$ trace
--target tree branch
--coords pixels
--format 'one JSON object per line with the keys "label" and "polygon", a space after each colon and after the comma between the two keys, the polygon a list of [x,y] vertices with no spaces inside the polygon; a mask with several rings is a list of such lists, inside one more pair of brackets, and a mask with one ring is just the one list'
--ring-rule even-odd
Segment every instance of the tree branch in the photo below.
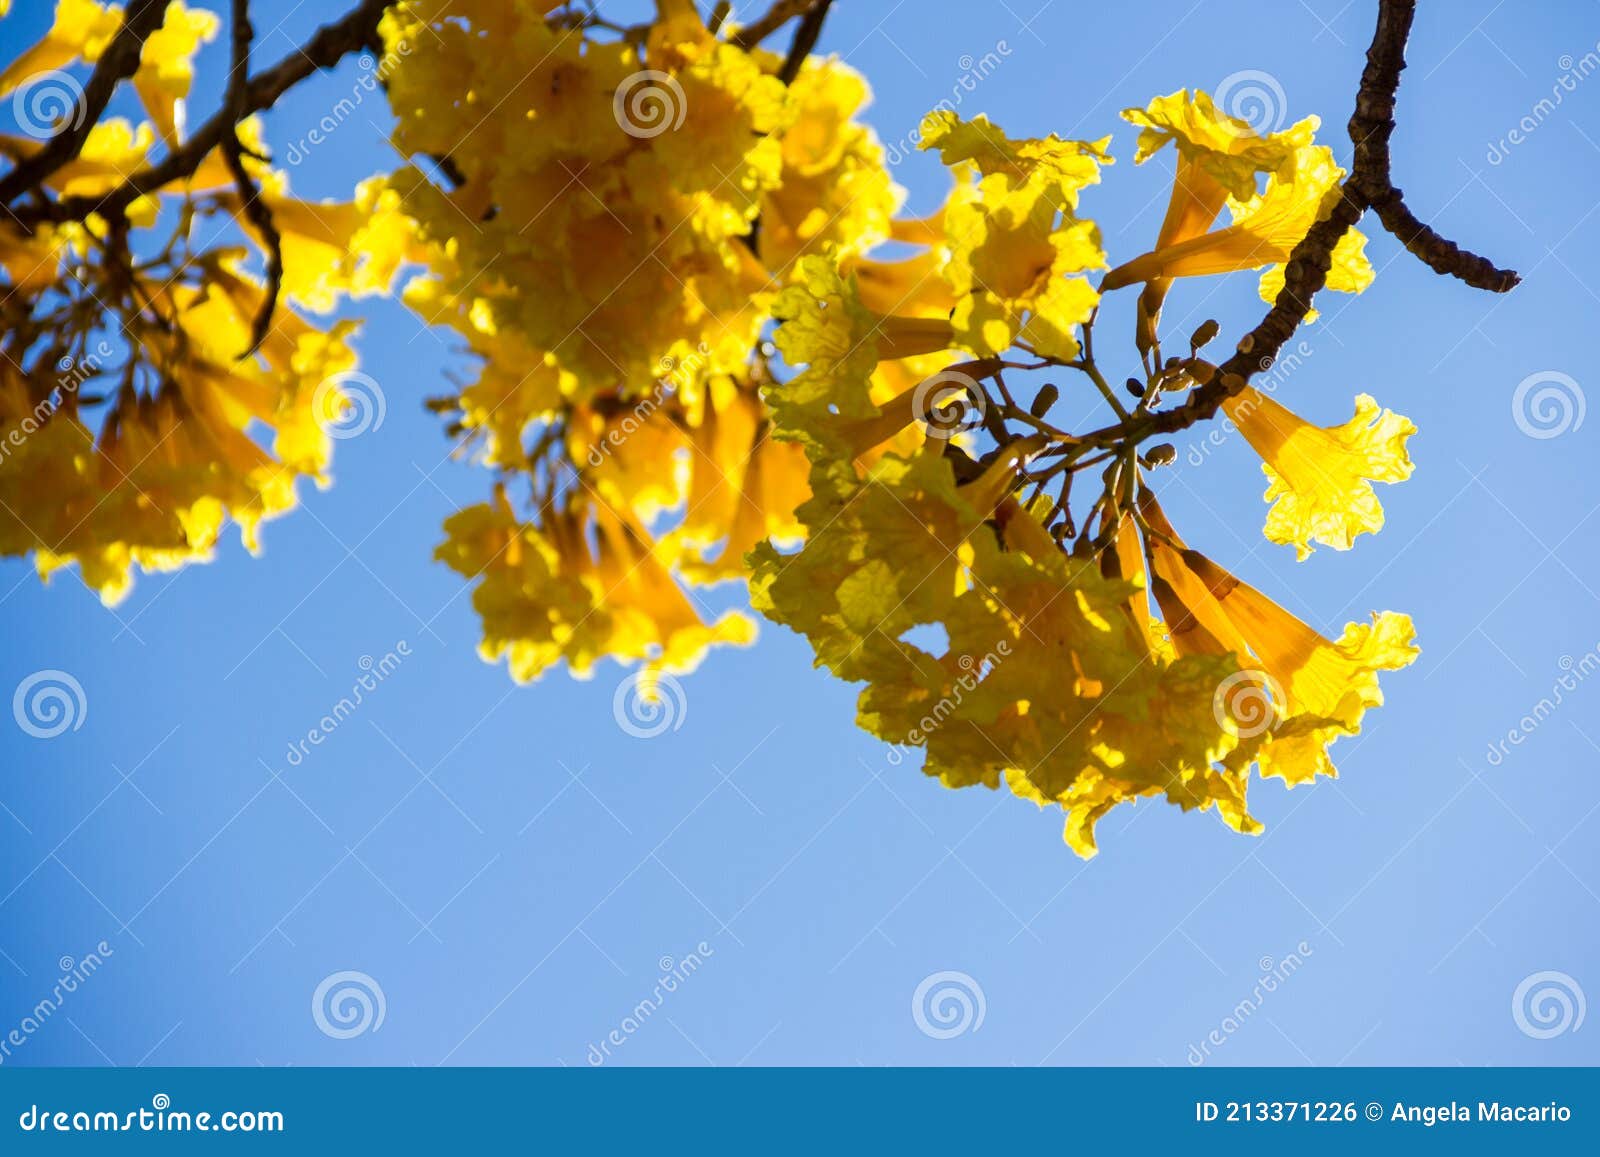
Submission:
{"label": "tree branch", "polygon": [[249,114],[244,112],[248,99],[251,45],[254,34],[249,12],[249,0],[232,0],[232,60],[225,106],[234,112],[233,127],[220,144],[225,162],[234,179],[240,198],[240,212],[260,234],[265,252],[265,286],[262,300],[252,323],[250,345],[238,356],[243,360],[258,350],[269,332],[283,281],[282,238],[269,208],[261,198],[260,191],[244,165],[244,147],[238,136],[238,124]]}
{"label": "tree branch", "polygon": [[816,0],[805,15],[796,31],[785,59],[778,75],[785,85],[791,84],[798,75],[805,61],[817,44],[833,0]]}
{"label": "tree branch", "polygon": [[[1395,93],[1399,73],[1405,66],[1404,53],[1415,12],[1415,0],[1389,0],[1381,5],[1377,29],[1349,130],[1356,151],[1352,177],[1366,205],[1375,211],[1386,230],[1395,236],[1407,250],[1438,273],[1452,275],[1474,287],[1494,292],[1507,292],[1519,282],[1518,275],[1456,245],[1419,220],[1404,202],[1402,192],[1391,183],[1390,139],[1394,130]],[[1373,84],[1375,69],[1393,68],[1394,84]]]}
{"label": "tree branch", "polygon": [[1085,436],[1091,440],[1106,440],[1130,434],[1174,433],[1213,416],[1224,401],[1243,390],[1252,374],[1268,369],[1309,311],[1314,297],[1325,285],[1335,246],[1369,206],[1407,248],[1438,272],[1449,273],[1478,288],[1505,293],[1519,282],[1518,276],[1456,246],[1416,219],[1390,182],[1389,139],[1394,130],[1395,102],[1416,0],[1379,0],[1379,17],[1348,128],[1355,150],[1352,169],[1327,217],[1321,219],[1293,249],[1285,271],[1285,282],[1270,311],[1241,341],[1210,382],[1195,388],[1183,405],[1170,410],[1135,417],[1135,423],[1112,426]]}
{"label": "tree branch", "polygon": [[323,26],[305,43],[249,82],[239,109],[225,104],[182,145],[158,164],[133,175],[123,185],[103,195],[67,197],[11,210],[21,223],[80,220],[92,214],[120,211],[139,197],[192,174],[206,156],[234,133],[238,118],[268,109],[287,91],[319,69],[333,68],[345,55],[366,46],[375,34],[383,12],[397,0],[364,0],[337,22]]}
{"label": "tree branch", "polygon": [[756,47],[786,22],[807,13],[817,5],[817,0],[776,0],[766,14],[737,32],[731,39],[732,43],[746,50]]}
{"label": "tree branch", "polygon": [[0,178],[0,204],[8,204],[18,196],[40,186],[46,179],[79,154],[91,131],[100,120],[117,85],[137,70],[146,38],[162,23],[170,0],[133,0],[119,29],[101,56],[80,95],[68,124],[53,135],[41,149]]}

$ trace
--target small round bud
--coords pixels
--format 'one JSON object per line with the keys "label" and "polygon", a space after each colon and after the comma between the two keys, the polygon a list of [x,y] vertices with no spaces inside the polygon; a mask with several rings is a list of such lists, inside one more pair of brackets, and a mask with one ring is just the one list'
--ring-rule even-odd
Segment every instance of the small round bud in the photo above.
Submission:
{"label": "small round bud", "polygon": [[1054,383],[1047,383],[1039,390],[1030,407],[1030,415],[1036,418],[1040,418],[1047,413],[1059,398],[1059,389]]}
{"label": "small round bud", "polygon": [[1191,348],[1196,349],[1201,348],[1217,337],[1220,331],[1220,323],[1214,319],[1206,321],[1196,329],[1191,337]]}
{"label": "small round bud", "polygon": [[1171,443],[1162,443],[1150,448],[1143,457],[1144,463],[1148,468],[1156,468],[1170,464],[1176,460],[1176,449]]}
{"label": "small round bud", "polygon": [[1145,385],[1138,379],[1130,376],[1125,383],[1125,390],[1132,396],[1136,398],[1142,398],[1146,391]]}

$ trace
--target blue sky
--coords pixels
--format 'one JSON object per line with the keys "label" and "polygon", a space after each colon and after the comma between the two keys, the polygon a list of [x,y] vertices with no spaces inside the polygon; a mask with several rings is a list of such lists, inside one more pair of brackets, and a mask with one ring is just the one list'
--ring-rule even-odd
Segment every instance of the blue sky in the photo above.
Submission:
{"label": "blue sky", "polygon": [[[1191,1064],[1202,1043],[1209,1064],[1600,1064],[1600,1031],[1530,1035],[1513,1009],[1518,986],[1600,996],[1600,672],[1600,613],[1593,417],[1552,436],[1513,409],[1520,382],[1584,401],[1600,251],[1600,76],[1575,77],[1600,40],[1600,11],[1578,0],[1525,5],[1466,0],[1421,6],[1401,94],[1395,176],[1421,217],[1525,275],[1502,299],[1432,275],[1368,222],[1378,281],[1362,298],[1327,300],[1277,398],[1319,423],[1345,421],[1363,390],[1417,421],[1414,479],[1382,491],[1389,526],[1348,553],[1321,550],[1305,563],[1262,539],[1259,462],[1237,437],[1203,454],[1185,441],[1160,493],[1185,537],[1327,633],[1378,608],[1412,613],[1424,655],[1384,683],[1388,704],[1334,751],[1343,778],[1290,792],[1275,782],[1252,789],[1267,834],[1252,840],[1159,803],[1121,809],[1102,824],[1100,858],[1083,864],[1060,841],[1060,818],[994,792],[942,790],[853,726],[855,689],[814,670],[804,641],[769,623],[752,649],[718,651],[687,681],[682,727],[644,741],[614,723],[615,666],[582,683],[558,672],[524,688],[476,656],[478,628],[464,584],[430,558],[444,516],[487,493],[487,475],[456,460],[422,400],[468,370],[451,342],[392,304],[360,305],[363,364],[388,401],[382,426],[339,445],[333,487],[266,529],[259,559],[230,542],[211,565],[143,579],[113,612],[68,573],[43,587],[19,561],[0,563],[1,692],[49,668],[71,673],[88,703],[81,727],[46,741],[0,726],[0,1038],[104,940],[103,963],[5,1064],[575,1064],[616,1031],[607,1064]],[[1115,259],[1149,248],[1166,201],[1170,159],[1136,169],[1119,108],[1251,70],[1270,75],[1292,120],[1316,112],[1339,156],[1373,14],[1367,0],[1190,0],[1141,6],[1018,3],[839,3],[821,43],[872,78],[871,123],[891,143],[952,93],[1014,134],[1111,135],[1119,163],[1083,199]],[[292,174],[301,196],[334,196],[385,164],[386,109],[370,100]],[[1167,307],[1173,333],[1215,316],[1235,336],[1262,313],[1251,276],[1180,286]],[[321,1032],[311,1009],[319,983],[352,970],[383,992],[382,1026],[342,1040]],[[286,98],[268,125],[279,154],[358,80],[354,63]],[[288,750],[389,652],[400,660],[348,723],[295,764]],[[913,1010],[916,993],[955,984],[974,1010],[955,1036]],[[915,212],[938,204],[945,178],[930,158],[912,154],[894,167]],[[318,6],[301,5],[257,42],[262,59],[288,52],[316,24]],[[5,43],[24,44],[47,16],[43,3],[18,0]],[[692,958],[635,1032],[624,1021]],[[1565,674],[1571,684],[1557,710],[1523,722]],[[968,92],[960,81],[989,53],[1000,63]],[[716,608],[743,601],[731,586],[707,597]],[[215,60],[196,86],[214,92]]]}

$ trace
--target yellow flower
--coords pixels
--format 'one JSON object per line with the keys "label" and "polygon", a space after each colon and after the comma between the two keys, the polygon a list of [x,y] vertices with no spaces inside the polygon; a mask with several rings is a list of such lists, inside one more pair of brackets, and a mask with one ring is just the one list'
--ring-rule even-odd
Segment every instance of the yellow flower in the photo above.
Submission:
{"label": "yellow flower", "polygon": [[710,625],[701,619],[661,559],[659,549],[640,526],[601,503],[540,511],[540,523],[520,523],[501,490],[492,503],[465,508],[445,522],[446,539],[435,556],[477,584],[472,600],[483,621],[484,639],[479,652],[491,663],[504,655],[517,682],[535,679],[556,662],[565,661],[574,676],[587,677],[599,659],[609,656],[623,662],[643,662],[648,671],[686,672],[698,665],[709,647],[720,644],[749,645],[756,631],[750,618],[732,610]]}
{"label": "yellow flower", "polygon": [[[1243,774],[1215,765],[1236,743],[1211,708],[1215,686],[1238,666],[1232,656],[1182,656],[1153,649],[1125,612],[1133,584],[1102,576],[1095,561],[1066,557],[1029,512],[1005,496],[1015,481],[1017,458],[1033,448],[1024,442],[966,485],[956,485],[949,461],[936,447],[883,456],[861,475],[823,461],[812,470],[815,497],[798,510],[809,534],[803,549],[788,555],[767,544],[755,548],[752,599],[758,610],[808,636],[820,662],[843,679],[864,681],[857,722],[902,750],[926,748],[925,772],[951,787],[1006,784],[1019,797],[1066,810],[1066,840],[1081,856],[1094,854],[1094,822],[1116,803],[1160,795],[1185,808],[1214,808],[1236,831],[1260,830],[1245,808]],[[906,629],[929,622],[944,627],[947,643],[941,655],[905,640]]]}
{"label": "yellow flower", "polygon": [[1155,573],[1162,581],[1153,588],[1172,627],[1172,640],[1180,654],[1236,654],[1241,668],[1254,667],[1267,676],[1258,686],[1272,701],[1270,730],[1262,729],[1259,750],[1243,749],[1255,759],[1263,776],[1280,776],[1292,785],[1336,772],[1326,749],[1338,736],[1358,734],[1366,710],[1383,703],[1377,672],[1404,668],[1416,659],[1415,630],[1409,616],[1389,611],[1373,614],[1371,624],[1349,623],[1339,639],[1333,642],[1178,539],[1152,498],[1145,497],[1143,513],[1160,534],[1148,540]]}
{"label": "yellow flower", "polygon": [[[770,277],[745,241],[763,193],[776,186],[783,165],[779,137],[789,118],[787,91],[750,54],[710,37],[690,6],[670,5],[640,47],[637,41],[588,40],[580,28],[548,24],[536,8],[466,0],[459,4],[412,4],[386,15],[381,30],[399,60],[390,78],[396,145],[409,156],[448,155],[462,185],[447,193],[415,169],[397,172],[391,182],[430,248],[428,264],[438,285],[428,296],[457,302],[450,324],[517,334],[524,347],[553,360],[576,402],[611,393],[644,394],[666,358],[704,349],[695,362],[697,375],[740,373],[762,330]],[[446,108],[435,99],[440,90],[462,94]]]}
{"label": "yellow flower", "polygon": [[781,135],[782,167],[777,186],[764,194],[760,211],[759,249],[763,262],[771,269],[786,269],[800,254],[830,250],[844,257],[862,254],[888,238],[891,218],[903,195],[888,174],[882,147],[871,130],[853,120],[870,102],[870,92],[862,76],[837,61],[812,59],[803,66],[788,90],[796,119]]}
{"label": "yellow flower", "polygon": [[30,435],[0,461],[0,555],[32,554],[41,577],[77,563],[84,581],[110,605],[127,595],[135,569],[166,570],[209,559],[226,518],[238,523],[245,546],[257,551],[259,524],[296,506],[295,481],[304,474],[323,482],[332,447],[314,407],[320,385],[353,368],[349,322],[320,332],[284,308],[256,359],[239,360],[263,291],[227,266],[227,257],[207,254],[198,264],[207,277],[201,285],[140,279],[135,291],[167,324],[155,324],[142,315],[129,321],[126,335],[135,359],[128,381],[143,377],[152,385],[148,393],[130,385],[116,392],[98,439],[78,417],[78,391],[63,391],[40,371],[0,389],[0,429]]}
{"label": "yellow flower", "polygon": [[122,25],[122,9],[114,5],[102,5],[93,0],[58,0],[52,25],[46,36],[19,55],[0,74],[0,95],[4,95],[33,76],[60,68],[78,59],[91,63],[96,62]]}
{"label": "yellow flower", "polygon": [[[1300,148],[1310,145],[1321,121],[1313,115],[1280,132],[1263,136],[1246,122],[1218,110],[1207,92],[1181,89],[1166,96],[1154,98],[1145,109],[1124,109],[1122,118],[1142,128],[1136,145],[1135,164],[1142,164],[1171,141],[1178,152],[1180,171],[1167,217],[1170,224],[1175,208],[1192,204],[1212,206],[1209,218],[1174,233],[1191,236],[1207,231],[1228,196],[1244,202],[1256,194],[1258,174],[1280,171]],[[1176,240],[1164,222],[1162,244]]]}
{"label": "yellow flower", "polygon": [[[1217,110],[1210,96],[1202,91],[1179,90],[1167,96],[1154,98],[1145,109],[1125,109],[1121,116],[1142,129],[1136,145],[1135,164],[1142,164],[1171,141],[1178,152],[1173,188],[1156,243],[1158,251],[1208,232],[1230,196],[1241,202],[1255,197],[1258,174],[1286,168],[1297,150],[1310,145],[1319,121],[1311,116],[1283,131],[1263,137],[1245,122]],[[1153,278],[1141,295],[1136,333],[1141,350],[1148,350],[1154,343],[1161,309],[1171,278]]]}
{"label": "yellow flower", "polygon": [[884,416],[871,385],[877,363],[931,353],[949,348],[953,340],[950,322],[937,318],[882,317],[861,304],[853,278],[842,278],[834,261],[826,256],[803,257],[797,265],[797,283],[782,291],[771,310],[780,323],[773,340],[789,365],[807,369],[790,381],[768,388],[766,397],[783,437],[802,441],[815,458],[838,457],[850,460],[913,421],[909,402],[885,430],[873,423]]}
{"label": "yellow flower", "polygon": [[[1294,247],[1341,194],[1339,184],[1345,174],[1326,147],[1313,145],[1296,149],[1288,166],[1269,175],[1263,192],[1245,200],[1229,197],[1232,225],[1164,245],[1110,271],[1101,286],[1108,290],[1130,284],[1280,265],[1287,261]],[[1347,231],[1335,249],[1326,287],[1343,292],[1360,293],[1371,283],[1373,272],[1364,255],[1365,238],[1354,229]],[[1269,276],[1281,278],[1280,274],[1269,269]]]}
{"label": "yellow flower", "polygon": [[1339,550],[1349,549],[1356,535],[1380,530],[1385,516],[1371,482],[1395,483],[1407,479],[1414,470],[1405,443],[1417,429],[1408,419],[1379,408],[1372,396],[1358,395],[1355,416],[1345,425],[1324,428],[1312,425],[1251,386],[1224,402],[1223,409],[1261,457],[1270,485],[1264,497],[1273,503],[1263,533],[1273,542],[1295,545],[1300,560],[1311,554],[1313,540]]}
{"label": "yellow flower", "polygon": [[978,176],[975,195],[953,198],[942,217],[950,257],[944,272],[957,302],[951,318],[960,346],[980,356],[999,354],[1021,338],[1040,354],[1070,360],[1077,356],[1076,327],[1089,318],[1099,298],[1085,278],[1070,276],[1105,265],[1097,226],[1073,215],[1081,189],[1099,180],[1099,167],[1109,161],[1105,141],[1010,140],[982,115],[964,123],[951,112],[937,112],[923,120],[921,148],[937,148],[946,164],[973,168]]}
{"label": "yellow flower", "polygon": [[[675,550],[678,570],[691,582],[707,583],[745,576],[745,557],[756,544],[771,538],[784,543],[798,542],[804,534],[794,512],[810,495],[808,481],[809,464],[800,445],[775,439],[758,393],[746,383],[719,377],[708,382],[682,419],[688,424],[683,517],[666,540]],[[616,452],[631,454],[634,441],[630,437]]]}
{"label": "yellow flower", "polygon": [[163,24],[146,39],[133,82],[142,104],[168,144],[174,146],[180,141],[177,125],[178,108],[187,98],[194,77],[193,60],[201,45],[215,39],[221,20],[211,12],[189,9],[179,0],[175,0],[165,11]]}
{"label": "yellow flower", "polygon": [[[287,195],[287,181],[279,174],[271,174],[263,181],[259,196],[271,212],[273,222],[280,235],[283,264],[283,300],[316,312],[330,312],[343,296],[359,297],[389,292],[401,264],[422,259],[427,253],[415,236],[415,224],[401,209],[402,196],[381,177],[360,182],[352,202],[307,202]],[[216,202],[237,217],[241,225],[263,248],[266,242],[240,208],[238,194],[231,190],[217,195]]]}
{"label": "yellow flower", "polygon": [[1074,330],[1091,316],[1100,297],[1086,279],[1069,275],[1105,265],[1096,225],[1087,221],[1075,221],[1060,230],[1052,227],[1053,210],[1043,201],[1044,211],[1019,219],[1011,215],[1011,206],[991,206],[983,202],[957,203],[945,215],[952,256],[944,272],[957,302],[950,319],[961,347],[981,356],[1000,354],[1021,337],[1039,354],[1072,361],[1079,353]]}

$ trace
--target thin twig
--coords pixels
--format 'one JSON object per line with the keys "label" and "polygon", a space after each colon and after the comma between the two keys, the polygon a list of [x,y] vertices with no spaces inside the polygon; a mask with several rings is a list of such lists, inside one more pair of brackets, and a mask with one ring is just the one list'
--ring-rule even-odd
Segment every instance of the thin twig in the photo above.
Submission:
{"label": "thin twig", "polygon": [[740,48],[749,49],[757,46],[786,22],[807,12],[816,0],[777,0],[766,14],[738,31],[730,40]]}
{"label": "thin twig", "polygon": [[252,321],[250,346],[238,356],[241,360],[255,354],[269,333],[284,277],[282,239],[269,208],[244,164],[244,148],[238,136],[238,124],[249,114],[241,112],[248,100],[250,54],[253,31],[249,13],[249,0],[232,0],[232,59],[226,104],[235,114],[234,130],[221,142],[222,154],[237,187],[241,202],[240,211],[260,235],[265,249],[265,286],[262,300]]}

